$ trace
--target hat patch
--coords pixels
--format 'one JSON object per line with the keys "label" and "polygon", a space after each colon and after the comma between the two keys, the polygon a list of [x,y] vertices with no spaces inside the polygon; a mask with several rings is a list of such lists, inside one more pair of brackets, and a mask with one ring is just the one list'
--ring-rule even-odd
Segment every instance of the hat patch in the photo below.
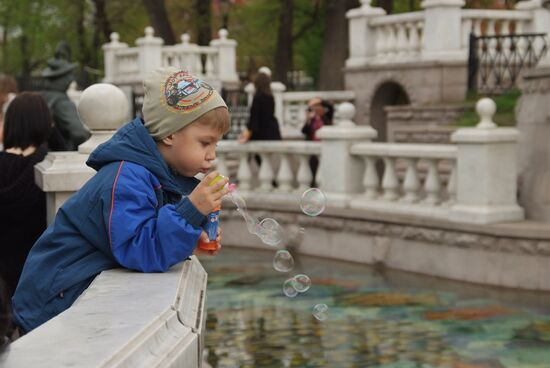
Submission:
{"label": "hat patch", "polygon": [[164,90],[163,92],[165,101],[168,106],[179,111],[190,112],[194,110],[211,97],[214,92],[212,87],[202,80],[195,78],[186,71],[179,71],[169,76],[164,85]]}

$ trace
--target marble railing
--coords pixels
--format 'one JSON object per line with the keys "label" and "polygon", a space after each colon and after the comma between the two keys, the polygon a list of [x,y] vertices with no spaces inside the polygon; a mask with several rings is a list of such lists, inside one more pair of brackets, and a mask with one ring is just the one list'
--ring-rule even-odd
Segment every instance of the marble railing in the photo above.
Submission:
{"label": "marble railing", "polygon": [[424,12],[412,12],[410,13],[399,14],[373,18],[369,24],[374,34],[375,40],[375,51],[376,57],[382,59],[390,57],[402,56],[407,57],[416,57],[421,51],[422,45],[421,41],[424,24]]}
{"label": "marble railing", "polygon": [[462,9],[465,4],[463,0],[422,0],[422,11],[391,15],[387,15],[383,9],[371,6],[371,0],[361,0],[361,7],[349,10],[346,16],[349,20],[350,32],[349,40],[350,56],[346,62],[347,67],[359,67],[373,64],[396,63],[406,63],[422,61],[467,61],[468,53],[469,35],[473,32],[476,36],[501,34],[503,35],[529,33],[550,33],[550,16],[540,0],[529,0],[518,2],[515,10]]}
{"label": "marble railing", "polygon": [[163,273],[140,273],[122,269],[103,271],[70,308],[14,342],[0,354],[0,366],[4,368],[32,367],[37,368],[65,368],[71,367],[94,368],[121,368],[182,367],[197,368],[202,366],[203,336],[205,327],[207,274],[195,256]]}
{"label": "marble railing", "polygon": [[364,171],[363,184],[365,189],[364,194],[350,202],[350,206],[358,208],[368,208],[387,207],[389,203],[396,210],[413,214],[431,215],[438,217],[450,211],[451,205],[456,202],[456,167],[457,147],[452,145],[407,144],[381,143],[367,142],[354,144],[351,148],[351,153],[360,157],[364,160]]}
{"label": "marble railing", "polygon": [[130,47],[125,43],[120,42],[118,33],[112,33],[110,42],[103,45],[105,64],[105,82],[121,85],[140,84],[148,72],[162,66],[176,66],[186,69],[211,83],[218,82],[222,85],[231,85],[238,84],[239,80],[236,70],[236,41],[227,38],[228,30],[222,29],[218,32],[219,38],[212,40],[209,46],[201,46],[191,43],[189,35],[184,33],[181,37],[181,43],[174,45],[164,46],[161,38],[154,36],[154,31],[152,27],[146,27],[144,37],[136,39],[136,47]]}
{"label": "marble railing", "polygon": [[[184,33],[181,37],[182,43],[177,45],[163,47],[162,52],[162,66],[186,66],[186,69],[191,73],[205,79],[219,79],[219,60],[216,48],[209,46],[201,46],[190,43],[190,36]],[[203,57],[205,61],[203,62]]]}
{"label": "marble railing", "polygon": [[[321,146],[319,142],[290,141],[252,141],[242,144],[232,141],[223,141],[218,144],[216,168],[223,174],[229,175],[232,180],[237,180],[239,184],[239,190],[243,192],[277,193],[281,194],[300,193],[311,186],[313,175],[309,164],[310,156],[319,156],[321,152]],[[316,180],[321,181],[318,174]]]}

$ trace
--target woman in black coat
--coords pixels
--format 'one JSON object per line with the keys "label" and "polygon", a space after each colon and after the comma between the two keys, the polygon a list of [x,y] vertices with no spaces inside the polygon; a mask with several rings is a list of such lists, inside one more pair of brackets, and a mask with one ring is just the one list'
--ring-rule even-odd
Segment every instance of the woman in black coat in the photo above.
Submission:
{"label": "woman in black coat", "polygon": [[250,117],[247,126],[247,130],[244,131],[239,138],[239,142],[244,143],[249,140],[281,140],[281,136],[278,122],[274,114],[275,104],[270,85],[271,81],[270,77],[266,73],[258,73],[254,81],[255,92],[250,110]]}
{"label": "woman in black coat", "polygon": [[0,276],[6,283],[9,295],[13,295],[28,253],[35,242],[46,228],[46,204],[45,193],[34,183],[34,165],[42,161],[47,153],[45,146],[51,131],[52,123],[50,112],[43,98],[37,93],[26,92],[17,96],[10,104],[5,114],[3,128],[3,138],[4,150],[0,152]]}

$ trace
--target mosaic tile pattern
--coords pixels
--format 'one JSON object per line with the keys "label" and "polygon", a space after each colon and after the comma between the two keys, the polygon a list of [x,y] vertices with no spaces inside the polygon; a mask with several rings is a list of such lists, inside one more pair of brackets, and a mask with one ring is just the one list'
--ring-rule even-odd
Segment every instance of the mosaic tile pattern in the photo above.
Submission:
{"label": "mosaic tile pattern", "polygon": [[[314,367],[439,368],[550,368],[550,294],[513,291],[447,281],[386,269],[294,255],[297,267],[285,275],[272,269],[273,252],[224,248],[219,256],[201,260],[209,275],[207,328],[205,341],[208,363],[215,368]],[[308,291],[293,298],[285,297],[281,288],[285,279],[300,272],[311,277],[312,285]],[[329,305],[329,318],[321,322],[313,317],[312,308],[317,302]]]}

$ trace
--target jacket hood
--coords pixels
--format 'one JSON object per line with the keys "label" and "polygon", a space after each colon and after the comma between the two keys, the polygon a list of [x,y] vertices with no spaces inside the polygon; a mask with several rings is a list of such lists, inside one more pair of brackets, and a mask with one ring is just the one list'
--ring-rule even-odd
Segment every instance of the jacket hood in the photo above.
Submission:
{"label": "jacket hood", "polygon": [[191,192],[198,182],[198,179],[191,177],[185,177],[178,174],[169,168],[159,152],[155,142],[144,126],[143,120],[139,117],[125,125],[118,130],[112,138],[98,146],[90,155],[86,164],[97,171],[102,167],[113,162],[128,161],[144,167],[157,177],[165,190],[183,195]]}

